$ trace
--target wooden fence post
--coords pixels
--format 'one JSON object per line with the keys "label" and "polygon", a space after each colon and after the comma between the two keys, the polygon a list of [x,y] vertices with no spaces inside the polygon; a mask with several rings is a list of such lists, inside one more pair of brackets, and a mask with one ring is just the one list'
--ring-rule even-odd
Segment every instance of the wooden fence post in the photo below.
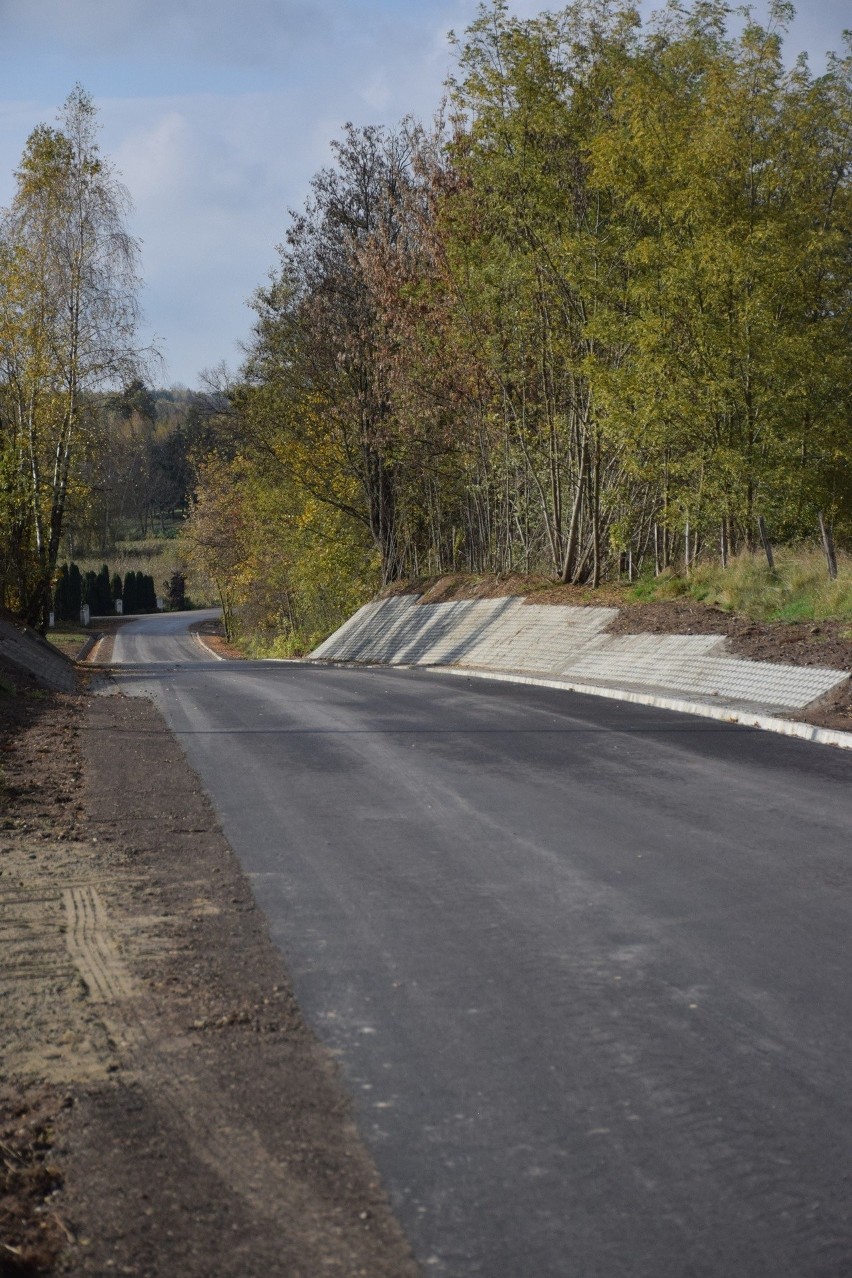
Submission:
{"label": "wooden fence post", "polygon": [[771,573],[775,571],[774,558],[765,523],[763,516],[758,516],[758,523],[761,539]]}
{"label": "wooden fence post", "polygon": [[829,576],[831,580],[835,580],[838,574],[836,556],[831,528],[825,522],[821,511],[818,515],[823,547],[827,563]]}

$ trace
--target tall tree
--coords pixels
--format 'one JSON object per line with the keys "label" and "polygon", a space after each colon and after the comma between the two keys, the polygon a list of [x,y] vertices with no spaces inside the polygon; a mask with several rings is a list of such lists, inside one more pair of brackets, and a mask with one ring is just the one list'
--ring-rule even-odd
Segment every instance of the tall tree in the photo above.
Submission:
{"label": "tall tree", "polygon": [[688,520],[694,530],[726,521],[729,545],[756,537],[756,515],[767,515],[780,535],[795,535],[816,524],[816,509],[842,506],[840,486],[849,494],[848,434],[845,465],[836,443],[848,429],[850,402],[848,367],[850,308],[849,66],[836,59],[825,78],[814,80],[803,61],[786,70],[780,41],[791,6],[773,2],[768,28],[749,20],[736,37],[726,34],[727,7],[707,2],[687,12],[672,9],[663,27],[624,68],[614,94],[610,126],[595,143],[594,181],[611,187],[624,213],[636,219],[640,230],[627,249],[627,304],[619,326],[630,355],[600,389],[623,447],[665,495],[661,518],[673,531]]}
{"label": "tall tree", "polygon": [[142,356],[137,339],[138,246],[125,225],[130,206],[129,195],[98,147],[96,110],[90,96],[78,85],[64,104],[57,128],[39,125],[29,137],[16,178],[16,195],[0,221],[0,403],[6,519],[13,535],[13,563],[7,563],[4,593],[32,624],[44,621],[76,459],[90,423],[90,394],[101,387],[132,382]]}
{"label": "tall tree", "polygon": [[270,287],[257,292],[254,303],[258,318],[244,373],[252,409],[245,419],[264,446],[314,498],[336,506],[367,525],[381,558],[383,579],[388,582],[401,574],[403,562],[398,515],[398,459],[394,456],[392,405],[377,346],[381,338],[374,300],[364,275],[361,250],[374,234],[395,235],[408,171],[408,149],[405,135],[347,125],[342,139],[335,144],[336,164],[315,176],[304,212],[294,215],[280,252],[281,266]]}

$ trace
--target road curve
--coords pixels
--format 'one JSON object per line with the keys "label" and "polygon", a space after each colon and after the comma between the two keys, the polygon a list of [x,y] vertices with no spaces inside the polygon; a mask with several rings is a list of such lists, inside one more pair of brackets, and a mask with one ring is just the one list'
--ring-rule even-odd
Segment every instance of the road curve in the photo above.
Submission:
{"label": "road curve", "polygon": [[210,650],[205,648],[191,627],[220,616],[219,608],[195,611],[145,615],[126,622],[119,628],[113,639],[113,663],[126,667],[144,667],[148,665],[184,665],[216,660]]}
{"label": "road curve", "polygon": [[852,1271],[850,1192],[852,1016],[849,951],[852,913],[852,758],[831,749],[667,712],[560,692],[403,670],[332,669],[297,663],[215,663],[185,630],[198,613],[128,622],[115,641],[119,686],[156,697],[212,798],[286,959],[304,1012],[341,1061],[361,1125],[424,1273],[491,1278],[837,1278]]}

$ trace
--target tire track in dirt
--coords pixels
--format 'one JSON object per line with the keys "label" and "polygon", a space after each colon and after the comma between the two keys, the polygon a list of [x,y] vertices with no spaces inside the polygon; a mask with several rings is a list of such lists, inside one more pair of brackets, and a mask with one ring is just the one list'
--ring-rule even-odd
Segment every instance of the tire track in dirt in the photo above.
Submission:
{"label": "tire track in dirt", "polygon": [[413,1278],[417,1270],[356,1132],[334,1064],[305,1027],[246,882],[179,747],[149,701],[59,696],[11,705],[14,736],[2,741],[6,785],[0,827],[0,1136],[14,1152],[14,1175],[0,1162],[0,1236],[28,1273],[94,1278],[119,1271],[143,1278],[270,1278],[314,1278],[321,1272],[388,1278]]}
{"label": "tire track in dirt", "polygon": [[[258,1129],[247,1126],[238,1106],[226,1104],[196,1076],[188,1076],[177,1069],[173,1038],[167,1045],[172,1049],[164,1054],[159,1023],[162,1017],[154,1003],[132,978],[119,953],[105,903],[96,887],[87,885],[68,888],[62,893],[68,922],[66,936],[68,951],[94,1002],[102,1004],[101,1012],[113,1041],[121,1045],[122,1064],[135,1076],[155,1104],[168,1110],[171,1121],[182,1128],[188,1144],[231,1192],[244,1198],[250,1208],[285,1229],[294,1218],[317,1219],[324,1213],[315,1193],[294,1179],[292,1172],[269,1152]],[[326,1221],[327,1247],[322,1261],[331,1271],[341,1266],[332,1246],[341,1233],[340,1225]],[[203,1124],[198,1123],[198,1115],[203,1112]]]}
{"label": "tire track in dirt", "polygon": [[119,957],[117,949],[108,929],[106,909],[96,887],[68,887],[63,893],[67,922],[66,938],[69,952],[89,990],[92,999],[106,1002],[131,996],[133,991],[129,973]]}

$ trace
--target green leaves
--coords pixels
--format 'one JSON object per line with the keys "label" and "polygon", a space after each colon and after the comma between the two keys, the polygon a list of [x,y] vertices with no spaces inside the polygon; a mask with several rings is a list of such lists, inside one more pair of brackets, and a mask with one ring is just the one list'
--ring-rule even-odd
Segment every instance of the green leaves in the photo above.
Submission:
{"label": "green leaves", "polygon": [[[815,80],[802,60],[789,70],[781,53],[789,5],[771,2],[765,27],[749,12],[737,31],[723,0],[670,5],[644,30],[632,5],[581,0],[557,12],[521,20],[497,0],[484,6],[461,41],[446,117],[431,133],[408,126],[395,135],[347,129],[333,169],[317,175],[306,211],[293,219],[274,283],[258,295],[256,335],[235,402],[255,492],[321,531],[309,552],[326,565],[330,543],[347,563],[372,540],[382,559],[382,578],[459,569],[476,572],[547,571],[569,581],[598,583],[628,550],[634,569],[696,555],[724,540],[727,554],[754,537],[762,515],[778,539],[814,535],[818,511],[852,534],[849,347],[852,256],[849,252],[852,65],[848,51],[829,60],[828,74]],[[304,581],[308,539],[288,567],[288,582]]]}
{"label": "green leaves", "polygon": [[[850,404],[842,380],[835,384],[833,403],[826,401],[825,371],[840,353],[837,331],[848,323],[849,276],[842,229],[848,218],[848,183],[836,144],[838,117],[825,82],[812,82],[801,67],[789,74],[783,67],[779,37],[751,22],[737,41],[725,39],[715,20],[710,29],[692,19],[661,49],[651,49],[627,66],[616,91],[611,126],[598,138],[593,176],[613,188],[623,208],[636,214],[641,228],[626,257],[630,272],[627,322],[632,351],[620,386],[609,386],[614,412],[627,386],[647,400],[653,382],[666,383],[657,403],[655,430],[666,456],[700,457],[704,502],[728,510],[748,537],[759,507],[790,534],[815,515],[821,478],[811,464],[802,464],[808,447],[819,451]],[[695,505],[695,491],[686,491],[683,503]],[[687,490],[695,487],[687,466]]]}
{"label": "green leaves", "polygon": [[43,618],[50,593],[69,492],[75,481],[75,461],[88,424],[87,398],[100,387],[130,382],[141,360],[136,340],[137,245],[124,226],[130,198],[98,150],[95,105],[78,84],[65,103],[58,129],[40,124],[31,132],[18,170],[15,198],[0,220],[0,419],[5,424],[0,440],[6,467],[17,477],[14,487],[0,492],[16,542],[0,581],[0,597],[37,625]]}

